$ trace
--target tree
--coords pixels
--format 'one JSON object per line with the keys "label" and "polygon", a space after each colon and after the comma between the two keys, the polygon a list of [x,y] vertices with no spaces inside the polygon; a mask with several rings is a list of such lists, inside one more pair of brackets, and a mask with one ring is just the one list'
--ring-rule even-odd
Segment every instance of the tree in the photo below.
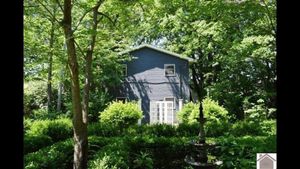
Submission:
{"label": "tree", "polygon": [[[55,2],[59,6],[63,13],[63,18],[60,22],[47,6],[38,0],[38,3],[53,17],[56,22],[60,24],[63,29],[68,58],[68,66],[70,73],[71,90],[73,118],[74,140],[74,168],[87,168],[87,148],[88,143],[87,136],[88,112],[89,106],[89,99],[91,82],[93,53],[95,49],[96,37],[99,33],[97,32],[98,24],[103,18],[107,18],[111,23],[115,24],[118,14],[114,19],[99,10],[101,5],[104,1],[101,0],[88,2],[89,3],[78,2],[74,3],[70,0],[64,0],[63,7],[60,3],[60,0]],[[79,74],[80,68],[78,63],[80,62],[80,57],[78,57],[79,52],[84,58],[84,77]],[[84,79],[83,98],[81,101],[80,92],[80,85],[81,77]],[[92,17],[86,17],[86,16],[92,12]],[[76,12],[72,13],[72,9],[76,8]],[[83,36],[84,32],[88,36]],[[118,48],[118,46],[113,46],[113,48]],[[81,45],[85,43],[89,45]],[[88,37],[88,40],[84,38]]]}
{"label": "tree", "polygon": [[146,23],[141,23],[141,31],[142,37],[136,37],[141,42],[150,42],[186,56],[194,58],[197,61],[191,65],[192,89],[197,93],[199,102],[208,92],[212,98],[218,101],[228,109],[233,119],[243,119],[244,115],[243,104],[243,99],[248,97],[252,103],[261,97],[267,100],[266,104],[271,107],[275,105],[275,83],[276,79],[275,66],[275,40],[274,36],[276,32],[275,25],[275,19],[276,1],[244,1],[240,2],[215,0],[211,1],[182,1],[178,0],[166,1],[163,0],[155,2],[155,6],[151,6],[147,8],[149,15],[145,14]]}

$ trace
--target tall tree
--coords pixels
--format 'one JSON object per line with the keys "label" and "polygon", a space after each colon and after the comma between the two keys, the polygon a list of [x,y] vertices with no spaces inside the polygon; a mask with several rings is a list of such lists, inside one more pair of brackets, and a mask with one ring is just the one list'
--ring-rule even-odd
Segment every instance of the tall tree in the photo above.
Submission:
{"label": "tall tree", "polygon": [[217,100],[229,110],[233,118],[240,119],[244,118],[243,100],[247,98],[252,102],[256,102],[256,98],[263,97],[271,107],[274,105],[275,74],[275,41],[274,34],[276,33],[275,24],[275,13],[276,1],[228,1],[216,0],[208,1],[202,0],[196,1],[190,0],[184,1],[178,0],[160,1],[155,1],[155,5],[145,8],[151,12],[145,15],[146,22],[140,24],[140,33],[136,39],[142,42],[155,43],[172,51],[194,58],[196,61],[191,68],[193,87],[198,96],[199,101],[207,95],[207,91],[210,90],[210,96]]}
{"label": "tall tree", "polygon": [[48,70],[47,87],[47,108],[48,114],[51,111],[52,107],[51,103],[52,101],[52,82],[53,64],[53,50],[55,38],[55,29],[56,29],[55,25],[57,24],[55,20],[56,11],[58,7],[54,6],[55,7],[52,7],[53,12],[53,16],[51,16],[51,21],[50,19],[51,24],[50,33],[49,45],[48,64],[49,62]]}
{"label": "tall tree", "polygon": [[81,102],[80,95],[79,77],[78,64],[75,45],[75,40],[73,35],[72,24],[72,5],[71,0],[64,0],[63,11],[63,21],[61,22],[64,32],[66,42],[68,58],[68,65],[70,72],[71,80],[72,102],[73,118],[74,140],[74,160],[73,169],[83,169],[87,168],[87,154],[88,150],[87,131],[87,123],[84,123],[83,119]]}
{"label": "tall tree", "polygon": [[102,2],[101,0],[96,3],[96,5],[92,8],[93,16],[92,29],[92,33],[90,36],[89,44],[87,50],[86,49],[85,62],[86,62],[85,69],[85,81],[83,95],[83,119],[86,124],[88,120],[89,101],[91,81],[92,71],[91,72],[92,64],[92,58],[94,50],[96,39],[97,28],[98,26],[99,20],[98,18],[99,14],[98,10]]}

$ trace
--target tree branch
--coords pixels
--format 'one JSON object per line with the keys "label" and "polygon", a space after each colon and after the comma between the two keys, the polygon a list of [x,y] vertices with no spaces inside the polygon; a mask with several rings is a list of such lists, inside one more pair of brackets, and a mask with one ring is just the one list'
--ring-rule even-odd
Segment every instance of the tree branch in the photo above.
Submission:
{"label": "tree branch", "polygon": [[52,14],[50,10],[45,6],[47,5],[45,5],[39,0],[37,0],[38,3],[43,6],[43,7],[51,16],[57,23],[61,24],[61,22],[60,21],[56,19],[55,15]]}
{"label": "tree branch", "polygon": [[109,20],[114,26],[116,21],[115,19],[115,21],[111,20],[113,19],[111,18],[107,15],[101,12],[98,12],[98,14],[103,16]]}
{"label": "tree branch", "polygon": [[74,40],[75,44],[78,48],[83,57],[85,57],[85,54],[83,50],[82,50],[80,46],[76,41],[77,40]]}
{"label": "tree branch", "polygon": [[76,31],[79,26],[86,15],[94,9],[92,8],[91,8],[85,12],[81,17],[77,23],[73,31],[74,33]]}
{"label": "tree branch", "polygon": [[261,1],[264,5],[267,12],[267,17],[270,23],[271,29],[273,29],[275,33],[276,36],[276,29],[272,21],[271,17],[271,13],[266,2],[264,1],[266,0],[261,0]]}
{"label": "tree branch", "polygon": [[62,6],[59,1],[60,0],[56,0],[56,2],[63,13],[63,11],[64,11]]}

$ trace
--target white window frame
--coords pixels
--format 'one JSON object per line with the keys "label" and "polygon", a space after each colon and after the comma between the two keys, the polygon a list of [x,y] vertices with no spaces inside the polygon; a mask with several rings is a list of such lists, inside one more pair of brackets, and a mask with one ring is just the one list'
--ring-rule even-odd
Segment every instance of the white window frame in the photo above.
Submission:
{"label": "white window frame", "polygon": [[[127,77],[128,73],[127,64],[122,64],[122,75],[123,77]],[[125,74],[123,74],[123,68],[125,68]]]}
{"label": "white window frame", "polygon": [[170,101],[165,99],[169,99],[172,98],[173,100],[173,109],[176,109],[176,97],[172,96],[168,96],[170,97],[164,97],[164,101]]}
{"label": "white window frame", "polygon": [[[176,68],[175,64],[164,64],[164,72],[165,76],[176,76]],[[166,67],[169,66],[174,66],[174,74],[171,74],[167,75],[166,72]]]}

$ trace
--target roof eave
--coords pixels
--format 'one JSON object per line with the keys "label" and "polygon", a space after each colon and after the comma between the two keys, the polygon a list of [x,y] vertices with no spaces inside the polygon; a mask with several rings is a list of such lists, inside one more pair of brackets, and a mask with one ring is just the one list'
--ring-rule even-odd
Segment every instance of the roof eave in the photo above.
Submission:
{"label": "roof eave", "polygon": [[124,51],[119,53],[121,55],[135,51],[145,47],[147,47],[154,50],[160,51],[160,52],[168,54],[181,59],[186,60],[189,62],[196,62],[195,60],[184,56],[180,55],[176,53],[171,52],[164,49],[158,48],[147,44],[143,44],[143,45],[138,46],[131,49],[127,50]]}

